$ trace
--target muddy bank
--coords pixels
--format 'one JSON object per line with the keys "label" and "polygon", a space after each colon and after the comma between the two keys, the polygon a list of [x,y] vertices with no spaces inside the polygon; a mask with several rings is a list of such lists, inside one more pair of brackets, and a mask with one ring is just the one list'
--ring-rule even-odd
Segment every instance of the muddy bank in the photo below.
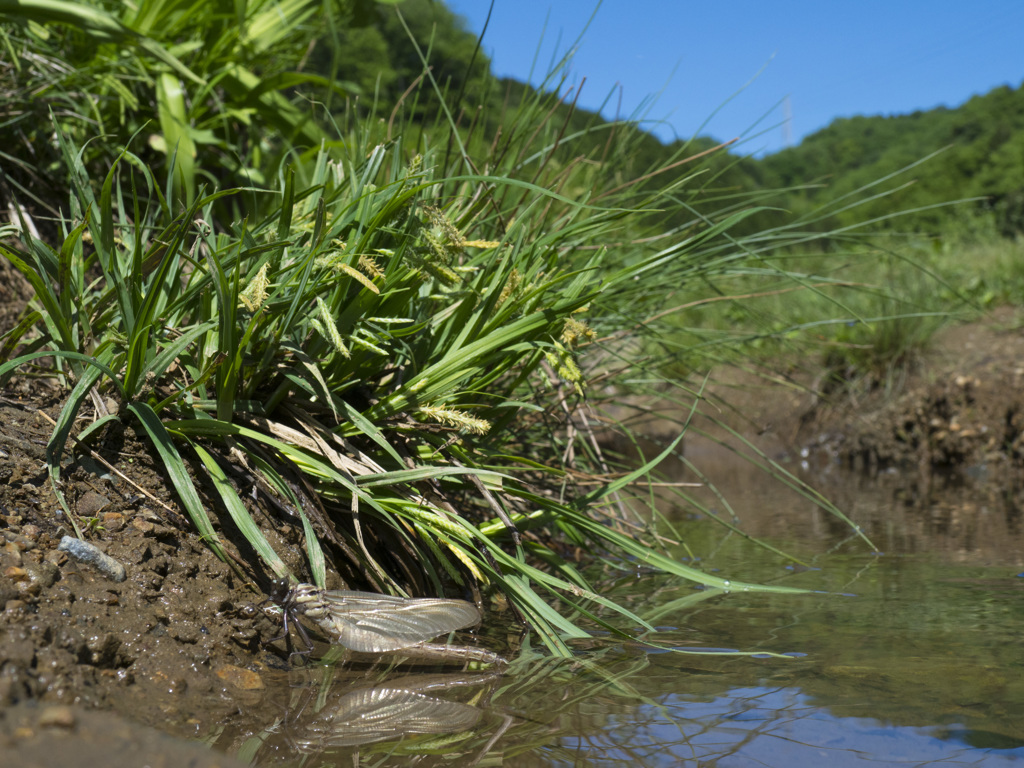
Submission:
{"label": "muddy bank", "polygon": [[[93,449],[70,450],[62,467],[61,489],[88,541],[118,566],[108,571],[69,553],[67,538],[76,534],[51,488],[44,457],[60,402],[48,384],[21,379],[0,398],[0,647],[0,754],[17,756],[20,765],[109,766],[111,755],[150,755],[143,762],[152,765],[235,765],[214,753],[199,758],[173,741],[162,741],[143,725],[179,737],[207,740],[230,722],[237,728],[241,711],[249,721],[269,725],[291,709],[285,694],[296,686],[271,683],[298,663],[290,656],[295,646],[282,639],[282,621],[264,612],[270,576],[251,566],[258,561],[227,518],[218,516],[215,502],[207,504],[214,526],[231,558],[225,563],[213,554],[178,510],[171,485],[149,446],[130,428],[111,429]],[[295,573],[303,573],[301,527],[265,512],[257,516],[265,534]],[[370,660],[351,665],[356,670],[374,668]],[[92,711],[108,712],[107,719],[94,720]],[[49,759],[37,760],[52,740]],[[166,756],[186,755],[181,763]]]}
{"label": "muddy bank", "polygon": [[919,475],[959,473],[980,479],[1002,469],[1014,474],[1024,466],[1024,333],[1021,329],[1022,317],[1016,309],[1006,307],[995,311],[975,323],[950,327],[940,332],[920,361],[888,389],[880,386],[852,396],[841,395],[828,399],[816,399],[802,416],[796,438],[801,447],[829,452],[850,467],[871,470],[890,467],[916,471]]}
{"label": "muddy bank", "polygon": [[[713,371],[703,391],[704,403],[690,421],[692,428],[685,438],[689,453],[702,450],[701,443],[711,438],[742,448],[742,441],[728,432],[733,430],[770,458],[784,462],[832,463],[871,474],[890,469],[909,476],[958,475],[984,480],[995,470],[1015,472],[1024,468],[1024,317],[1013,308],[1001,308],[973,323],[948,327],[935,336],[930,347],[907,368],[885,381],[861,379],[838,386],[827,372],[794,366],[782,371],[762,367],[724,368]],[[691,414],[678,408],[675,419],[659,420],[621,410],[619,418],[635,417],[631,425],[637,433],[663,440],[674,438]]]}
{"label": "muddy bank", "polygon": [[209,701],[236,683],[225,670],[253,665],[275,626],[253,606],[262,599],[232,567],[216,558],[175,512],[169,488],[145,445],[129,430],[98,453],[111,469],[84,452],[64,468],[63,492],[85,529],[87,539],[126,569],[122,582],[58,548],[62,537],[76,534],[54,497],[42,455],[51,430],[46,409],[12,399],[9,392],[0,404],[0,599],[4,609],[0,619],[0,710],[19,703],[38,701],[114,710],[142,722],[185,733],[196,696]]}

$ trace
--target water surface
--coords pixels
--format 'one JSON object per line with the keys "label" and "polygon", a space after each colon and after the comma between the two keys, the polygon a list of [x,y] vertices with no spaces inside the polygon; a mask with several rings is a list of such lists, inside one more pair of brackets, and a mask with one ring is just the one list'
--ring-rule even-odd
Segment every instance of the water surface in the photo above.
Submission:
{"label": "water surface", "polygon": [[[600,587],[660,629],[629,644],[607,636],[579,645],[575,660],[556,660],[526,650],[505,676],[466,672],[406,676],[398,682],[388,671],[333,671],[330,685],[306,670],[285,683],[294,708],[263,728],[223,733],[218,745],[257,764],[352,765],[657,766],[1003,766],[1024,762],[1024,538],[1014,493],[996,484],[951,483],[932,478],[918,483],[894,473],[870,479],[826,467],[815,474],[816,484],[864,529],[879,551],[874,551],[814,505],[746,465],[718,457],[711,471],[747,530],[800,557],[807,566],[797,566],[735,534],[728,534],[690,508],[666,506],[691,552],[703,553],[700,567],[748,581],[804,587],[818,592],[801,596],[699,590],[687,582],[630,567],[604,574]],[[385,728],[368,736],[355,723],[377,720]]]}

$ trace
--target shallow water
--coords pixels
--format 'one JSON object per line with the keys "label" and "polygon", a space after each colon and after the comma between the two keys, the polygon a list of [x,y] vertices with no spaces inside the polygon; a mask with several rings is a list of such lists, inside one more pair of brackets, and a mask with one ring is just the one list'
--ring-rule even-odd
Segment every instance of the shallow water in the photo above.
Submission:
{"label": "shallow water", "polygon": [[[728,458],[711,456],[712,474],[748,530],[804,560],[808,567],[796,566],[682,508],[671,510],[691,551],[705,553],[701,566],[745,580],[822,590],[802,596],[700,591],[682,580],[628,569],[607,576],[600,587],[660,629],[645,639],[663,648],[600,637],[580,646],[577,660],[556,660],[526,651],[504,676],[474,673],[393,676],[381,671],[305,670],[282,677],[280,690],[289,702],[271,724],[237,722],[214,741],[253,764],[589,766],[870,766],[903,765],[1000,766],[1024,762],[1024,538],[1015,495],[992,485],[913,484],[894,474],[871,479],[826,468],[815,473],[816,483],[864,529],[881,553],[876,553],[805,499]],[[372,731],[357,724],[371,721],[382,727]]]}

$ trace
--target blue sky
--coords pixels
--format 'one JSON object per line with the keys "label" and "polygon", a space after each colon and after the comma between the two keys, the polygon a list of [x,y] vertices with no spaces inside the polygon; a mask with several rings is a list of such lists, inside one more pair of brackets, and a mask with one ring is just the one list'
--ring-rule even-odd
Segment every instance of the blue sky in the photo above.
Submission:
{"label": "blue sky", "polygon": [[[555,61],[572,49],[567,83],[577,85],[586,77],[580,104],[594,110],[615,90],[604,115],[615,118],[621,85],[621,116],[646,115],[646,127],[664,139],[687,138],[697,132],[724,140],[744,136],[741,151],[758,154],[782,149],[788,136],[792,144],[842,116],[908,113],[941,105],[953,106],[1002,84],[1019,87],[1024,79],[1024,0],[859,0],[737,0],[699,3],[682,0],[606,0],[598,6],[596,0],[497,0],[483,44],[497,74],[540,84]],[[469,30],[478,34],[483,27],[491,0],[444,0],[450,8],[465,19]]]}

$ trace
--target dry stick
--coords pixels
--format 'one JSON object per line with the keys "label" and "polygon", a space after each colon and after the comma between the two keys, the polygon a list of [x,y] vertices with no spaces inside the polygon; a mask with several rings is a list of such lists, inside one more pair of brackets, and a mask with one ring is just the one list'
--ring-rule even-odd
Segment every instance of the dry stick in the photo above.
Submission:
{"label": "dry stick", "polygon": [[[565,414],[571,429],[576,430],[574,414],[568,405],[564,387],[560,379],[546,360],[542,360],[541,364],[546,374],[555,384],[558,393],[557,402]],[[596,440],[588,419],[584,415],[583,420],[583,426],[589,442],[594,450],[600,466],[605,475],[610,475],[611,471],[604,459],[603,454]],[[629,516],[620,494],[616,491],[613,495],[621,516],[615,519],[616,528],[621,532],[622,522]],[[570,440],[570,444],[574,441]]]}

